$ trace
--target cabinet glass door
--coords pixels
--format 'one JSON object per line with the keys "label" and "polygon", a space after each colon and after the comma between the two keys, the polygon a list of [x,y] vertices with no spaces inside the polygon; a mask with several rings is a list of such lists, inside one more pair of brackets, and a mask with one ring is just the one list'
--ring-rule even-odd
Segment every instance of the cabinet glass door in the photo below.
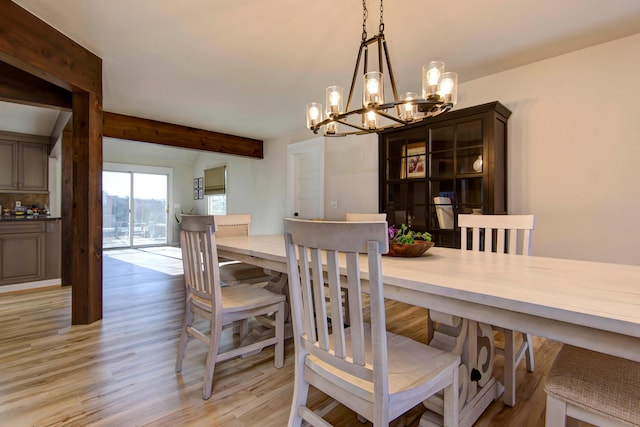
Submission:
{"label": "cabinet glass door", "polygon": [[426,179],[428,168],[428,163],[426,149],[427,145],[424,130],[419,130],[404,135],[398,138],[390,138],[385,145],[386,150],[383,154],[386,164],[385,184],[381,187],[385,190],[382,195],[389,225],[399,226],[405,224],[419,231],[424,231],[426,227],[427,216],[425,198],[427,192]]}

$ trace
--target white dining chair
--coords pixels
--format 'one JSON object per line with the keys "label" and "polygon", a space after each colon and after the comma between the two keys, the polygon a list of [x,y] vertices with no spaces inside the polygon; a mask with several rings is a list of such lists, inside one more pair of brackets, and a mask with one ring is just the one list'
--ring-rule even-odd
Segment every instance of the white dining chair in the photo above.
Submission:
{"label": "white dining chair", "polygon": [[[286,253],[293,318],[295,353],[294,393],[288,426],[300,426],[303,420],[315,426],[329,426],[324,417],[329,409],[323,407],[314,412],[307,404],[309,387],[313,386],[379,427],[384,426],[428,397],[444,390],[444,421],[446,426],[458,426],[458,368],[461,360],[458,355],[430,347],[402,336],[387,332],[382,278],[381,255],[389,250],[386,222],[320,222],[291,219],[284,219]],[[348,286],[350,296],[351,325],[347,327],[342,321],[342,311],[336,302],[341,301],[340,286]],[[370,293],[370,323],[366,323],[362,311],[361,290],[365,279]],[[325,295],[325,282],[330,290]],[[369,272],[360,274],[363,267]],[[326,318],[330,311],[331,321]]]}
{"label": "white dining chair", "polygon": [[[461,250],[490,251],[499,253],[516,254],[529,256],[531,252],[532,232],[535,227],[535,215],[489,215],[459,214],[458,220],[461,236]],[[521,333],[522,341],[520,345],[516,350],[516,335],[513,331],[494,327],[494,330],[504,333],[504,340],[505,344],[503,348],[495,347],[496,354],[500,354],[512,361],[513,370],[504,372],[505,382],[512,384],[513,396],[506,396],[507,401],[515,404],[515,388],[516,368],[525,357],[527,372],[534,372],[534,354],[531,334]],[[468,241],[468,234],[471,234],[471,242]]]}
{"label": "white dining chair", "polygon": [[[220,272],[221,280],[223,284],[232,285],[238,283],[261,283],[270,281],[274,279],[274,275],[262,268],[247,263],[231,260],[221,259]],[[224,237],[247,236],[251,234],[251,214],[228,214],[226,215],[214,215],[217,227],[217,237]]]}
{"label": "white dining chair", "polygon": [[569,423],[567,417],[601,427],[640,426],[640,363],[564,344],[558,354],[547,376],[544,388],[547,395],[546,412],[546,427],[563,427]]}
{"label": "white dining chair", "polygon": [[[209,399],[212,393],[214,368],[216,364],[235,357],[253,353],[268,346],[275,345],[274,363],[277,368],[282,367],[284,362],[284,336],[285,296],[271,292],[258,286],[245,285],[221,286],[215,236],[216,226],[214,216],[182,215],[180,238],[184,272],[185,290],[185,312],[183,325],[181,329],[176,360],[176,372],[182,371],[182,364],[188,342],[195,338],[205,343],[208,347],[202,393],[202,399]],[[262,340],[220,352],[220,343],[223,326],[239,321],[244,321],[261,315],[263,324],[269,319],[274,332],[271,336],[267,336]],[[194,321],[196,315],[206,319],[208,330],[198,330]]]}

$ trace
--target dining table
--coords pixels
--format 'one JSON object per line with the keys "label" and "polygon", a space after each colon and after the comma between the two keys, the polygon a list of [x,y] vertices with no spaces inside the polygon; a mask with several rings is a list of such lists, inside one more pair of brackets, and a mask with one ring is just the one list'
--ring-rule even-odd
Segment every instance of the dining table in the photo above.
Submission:
{"label": "dining table", "polygon": [[[408,258],[383,256],[382,269],[385,298],[418,306],[449,315],[452,327],[443,328],[442,333],[450,335],[447,339],[434,340],[457,348],[461,355],[464,380],[461,386],[460,425],[471,425],[491,402],[502,395],[506,405],[514,406],[516,397],[514,380],[506,374],[502,385],[492,376],[493,354],[493,336],[490,325],[527,333],[568,344],[640,362],[640,266],[546,257],[517,255],[434,247],[420,257]],[[287,264],[283,234],[217,238],[217,248],[219,256],[253,264],[281,274],[281,282],[286,282]],[[428,409],[437,410],[438,402],[424,402]],[[367,262],[361,262],[361,275],[367,277]],[[512,368],[505,357],[505,373]]]}

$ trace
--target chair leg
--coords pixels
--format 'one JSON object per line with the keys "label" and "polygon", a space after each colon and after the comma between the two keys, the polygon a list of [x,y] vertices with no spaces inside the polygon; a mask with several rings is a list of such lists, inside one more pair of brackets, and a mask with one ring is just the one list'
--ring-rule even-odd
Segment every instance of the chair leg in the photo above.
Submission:
{"label": "chair leg", "polygon": [[275,347],[275,368],[282,368],[284,364],[284,329],[285,305],[282,301],[278,306],[277,312],[275,314],[275,335],[277,341]]}
{"label": "chair leg", "polygon": [[547,394],[546,406],[545,423],[546,427],[565,427],[567,420],[567,407],[566,403]]}
{"label": "chair leg", "polygon": [[182,368],[182,364],[187,344],[189,340],[189,335],[187,331],[189,327],[191,327],[193,323],[194,315],[189,306],[187,306],[185,312],[185,316],[178,343],[178,347],[176,359],[175,372],[181,372]]}
{"label": "chair leg", "polygon": [[301,366],[299,374],[297,371],[294,378],[294,390],[288,425],[288,427],[299,427],[302,425],[303,419],[299,412],[300,408],[305,407],[307,400],[309,388],[309,384],[304,380],[302,371],[304,370],[304,366]]}
{"label": "chair leg", "polygon": [[444,389],[444,407],[443,422],[445,427],[457,427],[459,423],[459,368],[457,367],[453,369],[453,376],[452,383]]}
{"label": "chair leg", "polygon": [[248,319],[244,319],[234,322],[233,329],[233,333],[238,333],[240,336],[240,340],[242,341],[246,338],[248,334],[249,326]]}
{"label": "chair leg", "polygon": [[205,372],[202,391],[202,398],[206,400],[210,398],[212,393],[213,378],[222,331],[222,327],[219,322],[212,322],[210,335],[208,352],[206,357]]}
{"label": "chair leg", "polygon": [[534,370],[534,362],[533,343],[531,334],[522,333],[523,342],[526,342],[527,347],[525,356],[527,371],[532,373]]}
{"label": "chair leg", "polygon": [[503,400],[505,404],[510,407],[514,407],[516,402],[516,364],[517,352],[515,346],[516,343],[514,331],[506,328],[503,332],[504,336],[504,387],[505,387]]}

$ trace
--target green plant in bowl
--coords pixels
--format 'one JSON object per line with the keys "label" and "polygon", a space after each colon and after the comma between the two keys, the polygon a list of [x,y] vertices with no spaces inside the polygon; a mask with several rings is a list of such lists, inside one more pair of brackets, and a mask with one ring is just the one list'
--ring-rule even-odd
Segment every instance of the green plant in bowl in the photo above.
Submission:
{"label": "green plant in bowl", "polygon": [[403,223],[398,229],[393,225],[389,227],[388,231],[389,233],[390,243],[410,244],[414,244],[416,240],[431,242],[432,238],[431,234],[427,232],[417,232],[410,229],[407,225]]}

